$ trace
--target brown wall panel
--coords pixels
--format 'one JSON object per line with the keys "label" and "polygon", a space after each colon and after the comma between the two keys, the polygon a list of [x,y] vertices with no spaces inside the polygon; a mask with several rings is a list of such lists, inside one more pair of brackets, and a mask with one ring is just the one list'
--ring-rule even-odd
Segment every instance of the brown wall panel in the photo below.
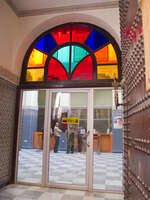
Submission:
{"label": "brown wall panel", "polygon": [[124,88],[124,103],[129,102],[124,107],[124,138],[124,175],[125,179],[124,183],[125,193],[125,200],[146,200],[150,199],[150,175],[149,171],[150,161],[150,93],[147,93],[145,88],[145,68],[144,45],[144,41],[142,29],[142,13],[137,0],[131,0],[133,1],[125,0],[119,0],[120,12],[121,39],[122,53],[122,67],[123,77],[125,81]]}

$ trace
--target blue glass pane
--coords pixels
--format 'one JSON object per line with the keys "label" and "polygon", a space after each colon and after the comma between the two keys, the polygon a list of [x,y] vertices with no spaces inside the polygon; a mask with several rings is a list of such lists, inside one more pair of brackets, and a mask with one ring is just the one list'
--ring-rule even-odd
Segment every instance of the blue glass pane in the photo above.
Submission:
{"label": "blue glass pane", "polygon": [[49,34],[47,35],[46,35],[35,45],[35,49],[36,48],[48,54],[49,54],[52,49],[56,47],[57,44],[56,43],[52,36]]}
{"label": "blue glass pane", "polygon": [[56,51],[53,55],[53,57],[57,59],[60,63],[62,63],[68,73],[69,71],[69,62],[70,50],[70,46],[65,46],[67,47],[64,47]]}
{"label": "blue glass pane", "polygon": [[100,48],[107,44],[109,41],[103,34],[94,30],[93,30],[90,35],[87,41],[86,40],[86,45],[90,47],[88,48],[91,48],[91,50],[95,51],[95,50]]}
{"label": "blue glass pane", "polygon": [[74,46],[72,46],[71,55],[71,72],[72,72],[76,65],[85,57],[89,54],[86,50],[81,47],[72,45]]}

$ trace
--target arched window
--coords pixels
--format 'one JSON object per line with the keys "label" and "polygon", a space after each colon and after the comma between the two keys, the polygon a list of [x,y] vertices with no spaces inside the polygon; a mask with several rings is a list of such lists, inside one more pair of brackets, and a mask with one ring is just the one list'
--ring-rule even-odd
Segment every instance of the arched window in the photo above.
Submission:
{"label": "arched window", "polygon": [[117,44],[110,34],[102,29],[90,24],[78,23],[69,23],[54,28],[46,32],[36,39],[30,47],[27,52],[23,63],[23,67],[21,84],[25,85],[34,84],[40,85],[42,83],[49,85],[58,85],[62,83],[66,85],[70,83],[75,86],[79,82],[83,87],[87,82],[90,83],[112,82],[114,76],[118,79],[120,79],[121,72],[120,71],[120,52],[119,48]]}

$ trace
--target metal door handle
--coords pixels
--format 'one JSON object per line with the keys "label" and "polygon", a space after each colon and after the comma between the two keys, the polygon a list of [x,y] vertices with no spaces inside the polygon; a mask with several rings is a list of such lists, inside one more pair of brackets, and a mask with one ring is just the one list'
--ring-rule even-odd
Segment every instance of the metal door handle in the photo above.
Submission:
{"label": "metal door handle", "polygon": [[90,132],[89,130],[87,133],[87,137],[90,133]]}
{"label": "metal door handle", "polygon": [[90,147],[90,144],[88,143],[86,143],[87,147]]}
{"label": "metal door handle", "polygon": [[87,131],[86,135],[85,135],[87,139],[88,135],[89,137],[90,131]]}

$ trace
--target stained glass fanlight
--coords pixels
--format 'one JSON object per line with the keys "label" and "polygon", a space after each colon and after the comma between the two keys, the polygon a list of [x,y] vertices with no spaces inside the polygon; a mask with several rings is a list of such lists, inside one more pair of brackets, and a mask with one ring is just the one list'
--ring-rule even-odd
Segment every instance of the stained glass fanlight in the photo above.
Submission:
{"label": "stained glass fanlight", "polygon": [[112,38],[108,36],[109,34],[99,28],[89,24],[71,23],[69,24],[62,25],[44,33],[31,47],[26,60],[24,68],[25,76],[25,82],[39,82],[48,81],[46,82],[55,81],[65,81],[70,80],[74,81],[81,80],[96,80],[100,81],[104,79],[113,79],[114,77],[119,78],[118,67],[119,69],[119,61],[118,56],[116,52],[116,46]]}

